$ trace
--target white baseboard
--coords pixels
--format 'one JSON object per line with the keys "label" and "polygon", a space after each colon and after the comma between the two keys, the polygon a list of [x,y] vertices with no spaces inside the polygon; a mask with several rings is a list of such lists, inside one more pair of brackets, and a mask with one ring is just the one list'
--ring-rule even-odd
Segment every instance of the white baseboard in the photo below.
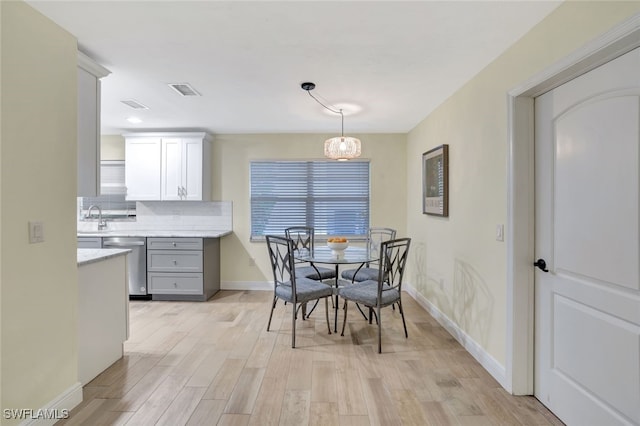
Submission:
{"label": "white baseboard", "polygon": [[[83,396],[82,386],[80,382],[77,382],[59,395],[43,407],[37,410],[33,410],[30,414],[30,418],[26,419],[19,426],[48,426],[53,425],[60,420],[74,408],[82,402]],[[56,418],[47,418],[49,417],[58,417]]]}
{"label": "white baseboard", "polygon": [[506,368],[496,360],[480,345],[468,335],[421,294],[417,292],[415,288],[405,284],[404,289],[412,298],[436,319],[436,321],[452,335],[482,366],[503,388],[507,389],[506,385]]}
{"label": "white baseboard", "polygon": [[221,290],[252,290],[269,291],[273,291],[273,283],[268,282],[264,281],[221,281]]}

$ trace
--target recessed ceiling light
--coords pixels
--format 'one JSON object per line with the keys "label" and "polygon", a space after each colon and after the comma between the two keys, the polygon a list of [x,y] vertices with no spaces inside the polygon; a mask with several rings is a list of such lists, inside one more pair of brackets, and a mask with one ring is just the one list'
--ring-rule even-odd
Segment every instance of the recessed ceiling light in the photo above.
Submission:
{"label": "recessed ceiling light", "polygon": [[178,93],[182,96],[202,96],[188,83],[170,83],[169,86]]}
{"label": "recessed ceiling light", "polygon": [[122,100],[121,102],[130,107],[137,110],[144,109],[149,109],[148,107],[133,99],[125,99],[127,100]]}
{"label": "recessed ceiling light", "polygon": [[128,117],[127,120],[129,122],[135,124],[141,123],[143,121],[140,118],[136,117]]}

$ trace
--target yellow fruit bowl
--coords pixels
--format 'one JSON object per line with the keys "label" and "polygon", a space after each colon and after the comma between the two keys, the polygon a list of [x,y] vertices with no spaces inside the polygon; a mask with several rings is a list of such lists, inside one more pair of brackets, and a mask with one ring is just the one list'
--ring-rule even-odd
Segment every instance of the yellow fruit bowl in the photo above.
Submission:
{"label": "yellow fruit bowl", "polygon": [[344,251],[349,245],[349,241],[344,238],[329,238],[327,242],[327,246],[332,250],[332,254],[336,256],[341,257]]}

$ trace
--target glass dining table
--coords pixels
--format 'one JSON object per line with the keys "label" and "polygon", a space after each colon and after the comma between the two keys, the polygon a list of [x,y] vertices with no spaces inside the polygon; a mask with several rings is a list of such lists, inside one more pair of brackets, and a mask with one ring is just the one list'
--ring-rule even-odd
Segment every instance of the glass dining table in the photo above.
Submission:
{"label": "glass dining table", "polygon": [[358,269],[371,262],[377,262],[380,254],[363,247],[347,247],[340,255],[336,255],[328,246],[319,246],[312,250],[304,249],[294,251],[294,258],[298,261],[309,262],[311,266],[318,264],[334,265],[335,269],[334,293],[335,299],[334,308],[335,312],[334,319],[334,332],[337,332],[338,302],[338,290],[340,286],[340,280],[347,284],[352,282],[340,279],[339,271],[340,265],[359,265]]}

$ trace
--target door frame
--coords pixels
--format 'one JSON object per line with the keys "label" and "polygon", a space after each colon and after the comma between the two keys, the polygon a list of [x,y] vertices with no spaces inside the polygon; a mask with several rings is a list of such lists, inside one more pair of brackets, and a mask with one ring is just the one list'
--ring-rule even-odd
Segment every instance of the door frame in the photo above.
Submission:
{"label": "door frame", "polygon": [[534,279],[535,219],[534,148],[534,98],[564,83],[640,46],[640,14],[636,14],[581,48],[510,90],[507,95],[508,123],[507,214],[507,305],[506,368],[505,389],[515,395],[532,395],[534,391]]}

